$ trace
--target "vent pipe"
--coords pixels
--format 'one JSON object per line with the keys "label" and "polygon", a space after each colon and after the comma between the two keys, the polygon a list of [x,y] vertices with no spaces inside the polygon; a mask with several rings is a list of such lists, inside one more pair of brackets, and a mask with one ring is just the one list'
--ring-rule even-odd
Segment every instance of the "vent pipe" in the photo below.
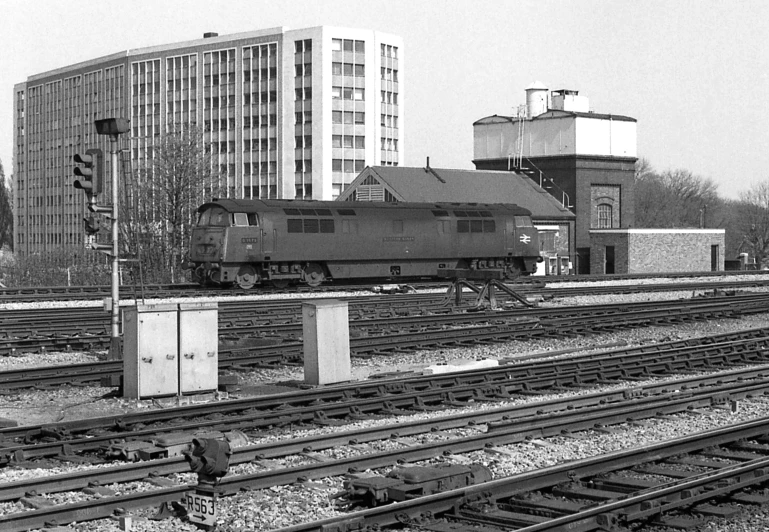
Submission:
{"label": "vent pipe", "polygon": [[435,170],[430,167],[430,160],[428,156],[426,159],[426,166],[424,169],[425,172],[431,174],[440,181],[440,182],[445,184],[446,182]]}

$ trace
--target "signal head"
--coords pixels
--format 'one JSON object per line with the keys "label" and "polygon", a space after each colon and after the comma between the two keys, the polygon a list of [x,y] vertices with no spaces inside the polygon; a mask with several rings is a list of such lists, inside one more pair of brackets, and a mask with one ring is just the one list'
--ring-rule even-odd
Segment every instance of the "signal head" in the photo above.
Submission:
{"label": "signal head", "polygon": [[104,179],[103,172],[103,152],[99,149],[90,149],[83,153],[78,153],[73,156],[73,162],[85,165],[74,167],[73,174],[81,178],[73,182],[73,186],[84,191],[89,198],[89,202],[97,195],[102,192]]}

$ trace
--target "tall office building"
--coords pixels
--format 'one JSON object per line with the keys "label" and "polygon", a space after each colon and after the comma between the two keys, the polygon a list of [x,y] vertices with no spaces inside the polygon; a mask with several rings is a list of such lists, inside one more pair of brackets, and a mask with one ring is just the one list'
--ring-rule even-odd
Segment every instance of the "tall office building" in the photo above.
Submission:
{"label": "tall office building", "polygon": [[213,170],[219,175],[219,187],[228,197],[330,200],[338,196],[366,165],[402,165],[404,154],[403,42],[400,37],[375,31],[322,26],[296,30],[276,28],[223,36],[208,32],[199,40],[125,51],[32,76],[14,87],[14,164],[16,217],[14,247],[22,255],[83,244],[84,195],[72,187],[73,155],[94,147],[108,152],[108,137],[97,136],[93,123],[97,118],[128,117],[132,130],[120,138],[135,170],[151,166],[154,145],[168,129],[194,123],[202,130]]}

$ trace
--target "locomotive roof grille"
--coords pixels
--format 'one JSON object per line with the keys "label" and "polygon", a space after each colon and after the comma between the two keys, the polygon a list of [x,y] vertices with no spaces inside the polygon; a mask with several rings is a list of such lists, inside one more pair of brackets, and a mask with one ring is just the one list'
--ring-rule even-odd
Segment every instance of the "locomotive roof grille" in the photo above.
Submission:
{"label": "locomotive roof grille", "polygon": [[470,217],[475,218],[479,217],[488,218],[493,217],[490,211],[454,211],[455,217]]}
{"label": "locomotive roof grille", "polygon": [[310,209],[284,208],[284,213],[288,215],[316,216],[331,216],[333,212],[329,209]]}

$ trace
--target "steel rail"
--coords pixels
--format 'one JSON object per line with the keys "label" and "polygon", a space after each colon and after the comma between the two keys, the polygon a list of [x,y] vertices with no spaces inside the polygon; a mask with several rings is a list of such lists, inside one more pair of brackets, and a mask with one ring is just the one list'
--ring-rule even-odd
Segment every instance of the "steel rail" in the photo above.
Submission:
{"label": "steel rail", "polygon": [[[183,432],[193,433],[203,430],[255,429],[292,423],[335,423],[331,420],[439,409],[468,405],[478,401],[498,401],[512,397],[516,392],[536,390],[541,394],[554,386],[566,389],[589,382],[607,383],[628,376],[628,371],[595,364],[587,368],[577,363],[567,370],[549,367],[549,372],[517,368],[512,371],[482,370],[465,375],[453,375],[413,378],[405,382],[389,382],[375,388],[347,390],[340,393],[302,394],[293,400],[285,396],[277,397],[278,403],[268,398],[243,404],[219,403],[201,413],[199,408],[189,414],[182,409],[174,410],[172,418],[165,414],[159,419],[150,412],[131,419],[96,418],[76,428],[69,423],[35,427],[20,427],[13,433],[11,428],[4,431],[0,463],[17,462],[35,458],[97,450],[122,437],[150,442],[157,434]],[[722,344],[708,349],[717,352],[707,357],[687,354],[693,349],[678,350],[678,357],[688,360],[687,366],[713,367],[712,356],[724,360],[718,350],[741,348]],[[767,369],[760,367],[721,373],[712,378],[720,382],[730,379],[751,378],[762,375]],[[648,370],[673,368],[662,359],[657,365],[644,365]],[[23,434],[25,444],[11,442],[15,433],[16,440]],[[685,386],[689,379],[682,379],[672,386]],[[84,439],[74,437],[85,430],[89,433]],[[696,377],[691,382],[707,382],[708,378]],[[38,437],[55,440],[37,443]],[[133,429],[133,425],[150,426],[142,429]],[[769,338],[763,346],[769,348]],[[744,361],[744,352],[738,356]],[[205,419],[213,414],[215,419]],[[121,429],[116,432],[108,427]]]}
{"label": "steel rail", "polygon": [[[400,318],[389,320],[356,320],[350,325],[355,331],[360,327],[384,327],[388,322],[395,326],[407,323],[453,323],[486,321],[490,320],[499,321],[518,318],[539,319],[541,323],[549,327],[551,335],[558,335],[562,330],[572,334],[580,334],[605,330],[612,328],[668,323],[695,319],[695,315],[705,319],[735,317],[740,314],[769,311],[769,298],[762,295],[661,302],[646,302],[627,304],[564,307],[475,314],[442,315],[430,318],[424,316]],[[79,338],[70,337],[43,339],[37,337],[33,339],[0,339],[0,353],[10,354],[20,349],[34,350],[43,348],[50,349],[70,350],[78,346]],[[274,330],[275,326],[250,328],[245,325],[238,329],[225,329],[227,334],[262,335],[267,331]],[[107,347],[108,335],[85,336],[82,341],[87,349]],[[301,328],[300,323],[287,328],[298,333]]]}
{"label": "steel rail", "polygon": [[[604,530],[655,516],[683,507],[693,507],[698,503],[718,498],[769,481],[766,470],[769,465],[769,457],[766,457],[700,474],[628,495],[565,516],[553,518],[543,523],[517,528],[517,532],[548,532]],[[457,512],[459,520],[464,515],[461,511]]]}
{"label": "steel rail", "polygon": [[[172,297],[186,297],[247,296],[257,294],[273,294],[290,292],[299,293],[321,293],[327,291],[356,291],[369,290],[374,283],[360,284],[329,284],[313,289],[302,287],[295,287],[291,290],[263,287],[257,290],[243,290],[236,287],[228,288],[205,288],[193,283],[178,283],[176,284],[149,284],[141,287],[126,285],[120,287],[121,298],[142,297],[149,298]],[[661,277],[674,279],[701,278],[719,279],[736,276],[749,277],[759,277],[767,274],[763,270],[750,271],[686,272],[660,274],[656,273],[642,274],[576,275],[519,278],[513,285],[519,287],[545,284],[609,282],[652,279]],[[11,288],[7,287],[0,287],[0,301],[29,302],[44,300],[53,297],[71,300],[100,299],[110,295],[109,286],[93,285],[91,286],[52,286]],[[445,281],[433,282],[421,282],[409,283],[417,288],[446,287]]]}
{"label": "steel rail", "polygon": [[[684,394],[679,393],[665,394],[661,397],[638,397],[630,403],[606,404],[599,400],[595,406],[556,412],[546,416],[538,415],[507,422],[507,427],[496,426],[489,432],[442,442],[436,442],[336,460],[265,471],[255,474],[225,477],[218,486],[224,494],[231,494],[243,489],[262,489],[309,479],[343,474],[353,468],[367,469],[390,466],[397,462],[425,460],[447,453],[454,454],[482,449],[486,447],[520,442],[533,437],[540,438],[602,426],[666,414],[680,412],[712,404],[714,394],[720,397],[727,395],[736,399],[769,391],[769,378],[759,383],[740,382],[718,386],[716,391],[701,388]],[[151,470],[166,475],[186,468],[185,460],[178,458],[154,461],[146,465],[134,464],[27,481],[17,481],[9,485],[0,485],[0,497],[4,500],[13,499],[31,490],[41,493],[81,488],[93,481],[95,473],[100,484],[121,481],[125,482],[146,478]],[[397,425],[289,442],[285,441],[234,449],[233,463],[242,463],[266,457],[284,456],[310,448],[327,448],[337,446],[342,442],[359,442],[397,431],[407,431],[416,424],[401,427]],[[51,509],[22,513],[27,518],[0,517],[0,528],[11,531],[24,529],[17,526],[40,526],[41,522],[30,521],[30,514],[63,523],[77,510],[79,520],[88,520],[83,513],[83,503],[60,507],[61,514],[54,514]],[[97,508],[89,507],[94,519],[110,514],[97,504]],[[424,432],[442,421],[428,420],[419,431]],[[102,499],[108,507],[114,509],[115,498]],[[494,418],[495,412],[485,412],[486,418]],[[151,503],[174,499],[161,497]],[[501,411],[495,414],[499,418],[505,414]],[[158,493],[170,493],[161,489]]]}
{"label": "steel rail", "polygon": [[636,379],[655,374],[660,375],[726,365],[762,363],[769,353],[769,329],[754,329],[743,332],[742,338],[734,332],[695,342],[689,340],[656,345],[654,350],[647,346],[576,355],[554,363],[535,359],[496,367],[464,372],[433,375],[412,375],[401,379],[371,380],[320,389],[301,390],[269,396],[260,396],[232,401],[192,405],[171,410],[155,411],[32,426],[0,428],[0,438],[6,441],[28,437],[37,432],[74,434],[117,427],[129,427],[136,424],[163,423],[240,410],[254,410],[269,419],[268,410],[284,411],[288,406],[298,407],[314,403],[325,405],[328,409],[333,402],[342,405],[354,398],[374,398],[382,401],[396,395],[412,391],[437,390],[444,391],[462,385],[485,386],[502,386],[505,394],[539,392],[553,386],[568,386],[575,383],[594,383],[622,379]]}
{"label": "steel rail", "polygon": [[[552,318],[540,322],[519,320],[510,325],[493,325],[448,329],[436,329],[418,332],[380,334],[376,336],[360,336],[351,338],[351,351],[353,355],[382,354],[391,351],[409,350],[486,342],[498,342],[516,339],[584,334],[648,324],[695,319],[704,312],[706,317],[713,317],[714,313],[720,317],[729,312],[719,307],[709,307],[690,310],[696,314],[674,313],[669,310],[644,311],[618,317],[608,325],[605,317],[589,316],[580,320],[573,316],[569,318]],[[107,386],[116,386],[122,371],[122,362],[106,361],[38,368],[30,368],[0,372],[0,389],[17,389],[78,383],[90,383],[99,382]],[[224,345],[220,347],[219,370],[230,369],[236,370],[246,366],[263,366],[289,362],[300,363],[302,359],[302,344],[289,342],[280,344],[241,347]],[[252,341],[272,343],[269,339],[261,338]]]}
{"label": "steel rail", "polygon": [[[72,325],[75,320],[80,328],[78,333],[101,334],[106,330],[108,321],[103,311],[100,307],[67,307],[55,309],[27,309],[12,311],[0,311],[0,323],[7,337],[14,336],[20,337],[54,335],[73,336]],[[262,301],[238,301],[220,302],[220,324],[221,328],[234,327],[239,323],[259,325],[254,318],[243,319],[244,313],[261,316],[262,325],[275,324],[275,316],[282,315],[293,318],[283,325],[299,322],[301,300],[284,301],[266,300]],[[594,287],[588,288],[567,288],[538,289],[533,292],[547,298],[604,293],[627,293],[661,291],[698,291],[757,286],[757,282],[740,281],[728,283],[693,283],[685,285],[672,284]],[[388,297],[377,296],[340,298],[350,304],[351,319],[362,318],[367,314],[384,312],[391,303],[401,310],[410,302],[418,304],[423,311],[431,306],[438,307],[443,300],[442,296],[434,294],[420,294]],[[372,303],[378,306],[385,305],[385,310],[374,311],[367,309]],[[532,293],[530,288],[519,289],[524,294]],[[759,282],[759,286],[769,285],[769,280]],[[261,312],[257,309],[269,309],[269,312]],[[505,300],[504,293],[498,299]],[[275,307],[282,309],[278,312]]]}
{"label": "steel rail", "polygon": [[[385,506],[279,529],[274,532],[343,532],[371,527],[385,527],[397,524],[425,523],[425,516],[439,516],[450,513],[456,506],[472,501],[507,498],[524,493],[542,490],[551,486],[607,472],[625,468],[629,465],[661,460],[681,454],[691,453],[707,447],[725,445],[741,440],[766,436],[769,431],[769,418],[761,418],[753,421],[712,430],[627,450],[612,452],[599,456],[543,468],[465,488],[457,489]],[[755,477],[757,482],[765,482],[766,476]]]}
{"label": "steel rail", "polygon": [[[526,323],[530,325],[528,336],[545,334],[548,327],[550,336],[577,326],[583,333],[600,327],[605,330],[604,318],[612,311],[600,307],[568,307],[555,312],[551,310],[525,314],[519,314],[514,312],[424,317],[395,318],[387,320],[365,320],[352,322],[352,329],[361,335],[351,339],[356,354],[385,351],[392,349],[393,334],[376,336],[361,334],[361,327],[387,327],[391,328],[403,327],[411,323],[455,325],[465,322],[474,323],[491,321],[505,323],[511,322],[522,324],[523,329],[518,328],[514,335],[497,328],[499,338],[526,337]],[[632,306],[629,312],[623,312],[620,320],[614,319],[613,327],[637,325],[651,322],[663,322],[667,320],[684,319],[685,312],[704,313],[710,318],[715,314],[730,313],[728,306],[708,301],[691,306],[678,304],[653,307],[649,310],[643,306]],[[19,387],[28,384],[30,378],[35,385],[34,369],[23,374],[28,376],[23,378],[21,373],[13,374],[9,373],[6,378],[0,377],[0,387],[5,383]],[[413,333],[409,339],[404,333],[398,337],[404,347],[419,347],[418,333]],[[77,339],[69,338],[50,339],[48,343],[58,343],[68,350]],[[105,334],[101,337],[87,337],[83,340],[92,348],[94,343],[105,342],[109,337]],[[435,345],[435,336],[441,334],[441,330],[423,333],[429,345]],[[15,345],[36,345],[43,340],[34,339],[19,342]],[[466,334],[455,330],[446,332],[446,336]],[[65,378],[59,374],[58,378],[51,378],[53,382],[65,382]],[[535,327],[534,321],[527,321],[539,319],[543,327]],[[624,308],[616,307],[613,312],[621,312]],[[47,370],[40,370],[41,376],[47,375]],[[223,348],[224,353],[234,348]],[[468,328],[468,335],[473,332]],[[232,330],[226,334],[233,334]],[[292,355],[295,360],[298,356]]]}

